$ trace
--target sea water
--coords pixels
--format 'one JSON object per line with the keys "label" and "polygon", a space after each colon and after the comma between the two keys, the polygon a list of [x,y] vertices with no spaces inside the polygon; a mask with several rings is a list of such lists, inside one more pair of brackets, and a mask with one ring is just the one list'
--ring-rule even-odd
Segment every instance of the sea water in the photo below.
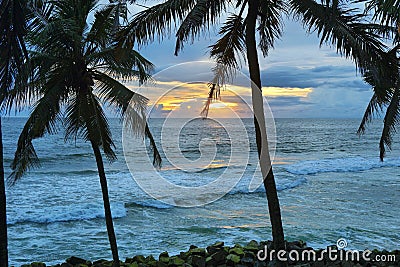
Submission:
{"label": "sea water", "polygon": [[[321,248],[334,243],[340,238],[346,238],[349,248],[356,249],[374,248],[391,250],[399,248],[400,232],[400,148],[398,139],[395,135],[393,151],[388,153],[384,162],[380,162],[378,146],[382,120],[375,120],[369,127],[366,135],[359,137],[356,132],[359,121],[355,119],[276,119],[276,148],[273,167],[279,192],[283,223],[287,240],[303,240],[315,248]],[[242,176],[239,182],[223,197],[211,203],[191,208],[179,207],[153,199],[137,185],[125,162],[122,144],[122,126],[118,119],[110,119],[118,160],[110,165],[105,158],[111,205],[118,245],[121,259],[139,254],[154,255],[166,250],[171,254],[188,249],[191,244],[203,247],[222,240],[227,244],[245,243],[251,240],[271,240],[271,232],[264,187],[249,190],[249,185],[254,175],[261,177],[257,169],[257,156],[252,119],[243,119],[248,135],[249,145],[249,159],[240,166],[229,166],[232,146],[230,141],[235,133],[224,128],[224,123],[229,124],[229,119],[220,123],[210,120],[193,120],[182,127],[177,123],[175,138],[179,137],[179,150],[186,159],[194,161],[201,156],[200,141],[205,140],[217,150],[209,166],[195,171],[186,171],[168,162],[163,150],[168,143],[168,136],[164,137],[162,147],[160,139],[163,119],[151,119],[150,126],[163,157],[163,166],[159,173],[172,183],[183,186],[199,186],[208,184],[217,178],[229,167]],[[61,262],[72,255],[92,260],[103,258],[111,259],[105,224],[101,191],[94,157],[90,145],[79,139],[65,142],[61,125],[59,133],[33,142],[41,161],[41,168],[32,170],[13,187],[7,187],[7,204],[10,264],[17,266],[34,261],[43,261],[50,264]],[[6,175],[10,173],[9,169],[20,131],[25,122],[25,118],[4,118],[3,123]],[[139,173],[142,168],[140,164],[136,167]]]}

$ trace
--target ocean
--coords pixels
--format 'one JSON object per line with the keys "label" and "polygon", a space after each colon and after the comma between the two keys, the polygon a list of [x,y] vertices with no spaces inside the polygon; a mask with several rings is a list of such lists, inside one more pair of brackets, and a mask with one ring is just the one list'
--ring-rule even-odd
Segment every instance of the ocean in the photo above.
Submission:
{"label": "ocean", "polygon": [[[121,260],[139,254],[156,256],[163,251],[168,251],[172,254],[187,250],[191,244],[204,247],[218,241],[224,241],[229,245],[236,243],[243,244],[251,240],[271,240],[271,231],[265,194],[263,187],[248,188],[253,180],[261,177],[257,168],[257,157],[252,119],[243,119],[246,135],[232,127],[227,130],[226,125],[233,124],[228,119],[217,121],[196,119],[189,122],[183,127],[171,125],[169,131],[160,139],[163,128],[163,119],[150,119],[150,126],[163,156],[163,166],[157,175],[172,184],[185,188],[207,186],[219,177],[229,174],[228,180],[239,178],[232,186],[226,186],[224,194],[211,197],[204,192],[201,199],[194,190],[193,197],[197,202],[188,202],[184,195],[171,195],[158,202],[141,189],[141,183],[147,179],[145,162],[132,160],[127,167],[122,142],[122,126],[118,119],[111,119],[111,124],[118,160],[110,165],[105,158],[111,205]],[[276,147],[273,166],[280,199],[284,229],[287,240],[303,240],[316,249],[335,243],[340,238],[346,238],[349,249],[399,249],[400,231],[400,145],[395,135],[393,151],[388,153],[384,162],[380,162],[378,146],[382,124],[381,120],[374,120],[363,137],[356,136],[359,119],[276,119]],[[35,261],[43,261],[49,264],[60,263],[72,255],[92,260],[103,258],[111,259],[104,218],[101,192],[95,161],[90,145],[79,139],[65,143],[61,126],[60,133],[34,142],[42,164],[41,168],[32,170],[13,187],[7,187],[7,196],[10,264],[17,266]],[[18,136],[25,119],[21,118],[3,118],[3,125],[6,174],[10,173],[9,166],[13,157]],[[184,164],[176,163],[175,159],[183,160]],[[211,160],[203,157],[213,155]],[[233,149],[239,143],[239,149]]]}

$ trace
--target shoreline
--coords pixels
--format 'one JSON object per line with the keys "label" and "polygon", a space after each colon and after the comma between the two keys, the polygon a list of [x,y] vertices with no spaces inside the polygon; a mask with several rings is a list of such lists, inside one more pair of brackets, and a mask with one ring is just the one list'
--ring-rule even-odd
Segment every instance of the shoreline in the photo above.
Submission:
{"label": "shoreline", "polygon": [[[324,249],[314,249],[307,246],[306,242],[302,241],[287,242],[287,246],[286,251],[274,251],[271,241],[264,241],[258,242],[253,240],[244,245],[237,244],[233,246],[225,246],[225,242],[217,242],[204,248],[191,245],[189,249],[176,255],[170,255],[165,251],[156,256],[152,255],[144,256],[140,254],[121,262],[121,267],[181,267],[224,267],[228,266],[247,267],[255,266],[259,267],[276,266],[277,259],[286,261],[288,266],[307,267],[331,266],[332,267],[391,266],[396,267],[400,266],[400,250],[389,251],[383,250],[365,250],[361,251],[353,250],[340,249],[340,244],[329,246]],[[112,261],[101,259],[92,261],[72,256],[62,263],[51,265],[47,265],[42,262],[34,262],[30,264],[21,265],[21,267],[112,267]]]}

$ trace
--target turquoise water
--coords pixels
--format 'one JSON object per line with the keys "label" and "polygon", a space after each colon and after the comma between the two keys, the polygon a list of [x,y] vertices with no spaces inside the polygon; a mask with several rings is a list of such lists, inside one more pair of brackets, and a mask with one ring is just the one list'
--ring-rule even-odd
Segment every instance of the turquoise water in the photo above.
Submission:
{"label": "turquoise water", "polygon": [[[391,250],[399,248],[400,232],[400,223],[398,215],[400,211],[400,149],[398,143],[382,164],[379,160],[378,139],[381,128],[380,121],[374,121],[366,135],[360,138],[355,134],[359,121],[350,119],[276,119],[277,146],[274,163],[274,170],[278,186],[286,238],[290,240],[304,239],[314,248],[336,243],[339,238],[345,238],[352,249],[374,248]],[[42,163],[42,168],[33,170],[15,186],[7,190],[10,261],[12,265],[19,265],[33,261],[60,262],[72,255],[90,259],[111,258],[103,214],[101,193],[93,155],[89,144],[81,141],[66,143],[61,133],[35,142],[36,148]],[[157,254],[166,250],[172,253],[186,250],[191,243],[203,247],[221,239],[228,244],[248,242],[252,239],[261,240],[271,239],[265,194],[262,187],[251,192],[249,184],[254,175],[257,162],[256,147],[254,143],[254,127],[251,119],[244,120],[250,142],[249,161],[231,167],[234,174],[244,169],[244,175],[237,185],[222,198],[210,204],[191,208],[176,207],[153,199],[143,192],[135,182],[125,163],[121,141],[122,131],[118,120],[111,120],[118,158],[117,162],[106,165],[114,222],[121,258],[128,257],[138,254]],[[193,161],[201,157],[200,143],[204,139],[203,148],[216,145],[216,154],[209,168],[192,171],[184,171],[169,163],[164,154],[164,162],[160,174],[172,183],[187,186],[201,186],[211,182],[228,168],[232,150],[231,138],[237,133],[227,132],[221,124],[210,120],[194,120],[181,129],[177,126],[175,135],[179,137],[179,149],[185,158]],[[5,146],[5,165],[9,166],[24,119],[8,118],[3,121],[3,135]],[[154,119],[149,122],[158,143],[160,141],[162,120]],[[137,165],[138,174],[143,166]]]}

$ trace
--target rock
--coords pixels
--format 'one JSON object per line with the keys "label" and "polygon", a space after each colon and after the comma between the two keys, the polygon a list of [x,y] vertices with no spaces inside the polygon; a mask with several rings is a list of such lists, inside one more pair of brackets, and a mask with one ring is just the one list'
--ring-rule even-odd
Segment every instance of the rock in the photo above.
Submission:
{"label": "rock", "polygon": [[224,242],[216,242],[216,243],[212,245],[207,247],[207,251],[209,254],[213,254],[218,251],[223,249],[224,245]]}
{"label": "rock", "polygon": [[206,266],[208,267],[212,267],[217,265],[214,259],[210,256],[206,258]]}
{"label": "rock", "polygon": [[180,252],[180,255],[179,255],[181,259],[184,259],[186,261],[190,255],[192,253],[188,252]]}
{"label": "rock", "polygon": [[173,256],[172,258],[171,256],[168,266],[182,266],[185,262],[185,261],[177,256]]}
{"label": "rock", "polygon": [[155,258],[151,255],[145,258],[145,263],[149,266],[153,267],[157,267],[157,260],[155,260]]}
{"label": "rock", "polygon": [[243,257],[240,262],[244,265],[247,266],[254,266],[254,258],[250,257]]}
{"label": "rock", "polygon": [[132,262],[127,262],[130,263],[136,262],[139,263],[144,263],[146,262],[146,258],[142,255],[138,255],[133,257]]}
{"label": "rock", "polygon": [[305,248],[307,246],[306,242],[303,241],[303,240],[300,240],[291,242],[290,243],[301,248]]}
{"label": "rock", "polygon": [[314,267],[321,267],[325,266],[325,265],[324,261],[316,261],[312,263],[311,266]]}
{"label": "rock", "polygon": [[215,253],[211,255],[211,257],[215,262],[217,264],[224,264],[227,256],[228,255],[230,254],[224,250],[220,250]]}
{"label": "rock", "polygon": [[34,262],[29,266],[34,267],[46,267],[46,264],[42,262]]}
{"label": "rock", "polygon": [[239,263],[240,261],[240,256],[234,254],[230,254],[226,257],[226,261],[228,265],[232,266]]}
{"label": "rock", "polygon": [[266,267],[267,265],[267,263],[263,261],[257,261],[254,263],[254,267]]}
{"label": "rock", "polygon": [[162,252],[159,256],[159,261],[164,263],[168,264],[170,260],[168,252]]}
{"label": "rock", "polygon": [[163,262],[158,261],[157,263],[157,267],[168,267],[168,264]]}
{"label": "rock", "polygon": [[206,256],[206,250],[203,248],[194,248],[195,249],[191,249],[189,252],[193,255]]}
{"label": "rock", "polygon": [[139,266],[137,262],[132,262],[134,263],[126,263],[126,267],[139,267]]}
{"label": "rock", "polygon": [[254,240],[252,240],[245,246],[250,247],[254,247],[258,248],[259,246],[258,242]]}
{"label": "rock", "polygon": [[198,247],[194,245],[190,245],[189,251],[190,250],[194,249],[198,248]]}
{"label": "rock", "polygon": [[69,258],[66,261],[66,262],[71,264],[74,265],[83,264],[87,264],[88,262],[84,259],[77,257],[73,256]]}
{"label": "rock", "polygon": [[204,257],[197,255],[193,255],[191,258],[191,265],[194,267],[205,267],[206,265],[206,261]]}
{"label": "rock", "polygon": [[230,255],[231,254],[234,254],[239,256],[241,256],[239,257],[244,256],[244,252],[242,248],[238,247],[235,247],[229,250]]}
{"label": "rock", "polygon": [[[59,266],[62,267],[72,267],[74,266],[68,263],[63,263]],[[96,267],[95,263],[94,266]]]}
{"label": "rock", "polygon": [[103,259],[101,259],[93,262],[93,266],[98,266],[105,262],[107,262],[107,260]]}
{"label": "rock", "polygon": [[243,249],[246,251],[250,251],[254,253],[256,253],[261,249],[259,245],[256,241],[253,240],[249,242]]}
{"label": "rock", "polygon": [[342,261],[341,266],[344,267],[353,267],[355,264],[351,261]]}

